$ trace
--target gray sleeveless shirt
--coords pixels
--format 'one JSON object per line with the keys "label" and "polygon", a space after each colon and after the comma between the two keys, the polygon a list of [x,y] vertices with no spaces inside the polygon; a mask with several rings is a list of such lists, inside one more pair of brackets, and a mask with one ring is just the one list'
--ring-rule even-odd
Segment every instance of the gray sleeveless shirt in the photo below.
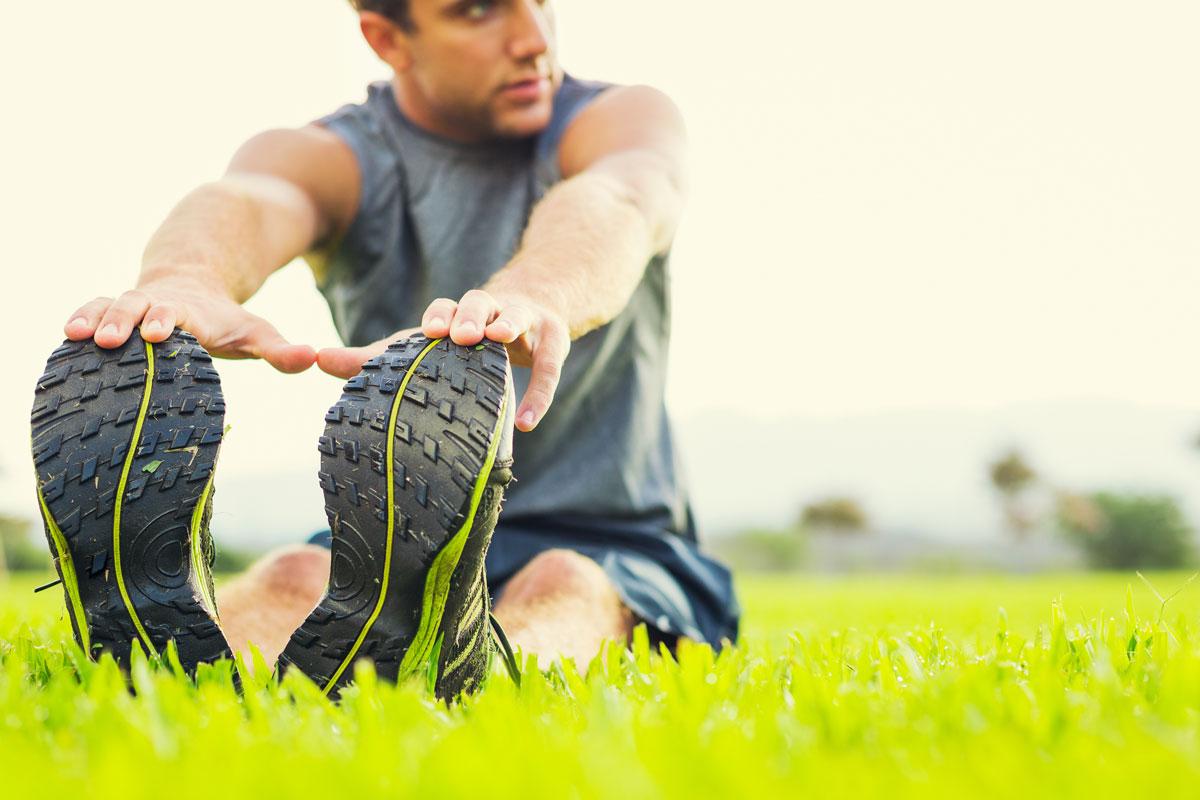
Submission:
{"label": "gray sleeveless shirt", "polygon": [[[566,78],[555,98],[552,121],[536,138],[472,145],[441,138],[419,128],[400,112],[390,83],[372,84],[365,103],[344,107],[318,122],[344,139],[356,155],[363,177],[358,214],[318,275],[318,287],[328,302],[338,331],[346,345],[365,345],[401,329],[419,326],[422,313],[435,297],[458,299],[469,289],[480,287],[513,256],[534,205],[561,176],[558,164],[558,145],[571,118],[608,86]],[[502,519],[507,522],[526,517],[589,516],[695,538],[663,401],[669,331],[667,257],[652,258],[628,305],[613,321],[572,342],[553,404],[537,429],[514,438],[514,482],[508,491]],[[522,396],[528,384],[529,369],[514,368],[517,397]]]}

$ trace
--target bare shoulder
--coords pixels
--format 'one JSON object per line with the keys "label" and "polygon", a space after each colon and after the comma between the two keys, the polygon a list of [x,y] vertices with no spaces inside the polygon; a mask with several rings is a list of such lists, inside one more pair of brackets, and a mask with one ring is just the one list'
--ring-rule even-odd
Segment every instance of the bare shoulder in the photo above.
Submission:
{"label": "bare shoulder", "polygon": [[232,158],[227,171],[228,176],[263,176],[278,179],[298,189],[313,206],[321,221],[320,228],[327,234],[336,234],[345,230],[353,219],[358,206],[361,176],[357,159],[348,144],[338,135],[317,124],[311,124],[301,128],[268,130],[253,137],[241,146]]}
{"label": "bare shoulder", "polygon": [[585,169],[598,159],[626,150],[649,150],[670,158],[681,157],[686,144],[686,130],[682,115],[674,101],[660,90],[648,86],[637,85],[611,88],[601,93],[578,114],[565,131],[559,152],[559,159],[563,175],[569,177]]}
{"label": "bare shoulder", "polygon": [[230,162],[229,172],[265,173],[284,178],[298,178],[307,181],[323,177],[329,180],[344,179],[347,172],[357,173],[357,162],[351,149],[341,137],[319,125],[313,124],[301,128],[268,130],[253,137],[240,147]]}

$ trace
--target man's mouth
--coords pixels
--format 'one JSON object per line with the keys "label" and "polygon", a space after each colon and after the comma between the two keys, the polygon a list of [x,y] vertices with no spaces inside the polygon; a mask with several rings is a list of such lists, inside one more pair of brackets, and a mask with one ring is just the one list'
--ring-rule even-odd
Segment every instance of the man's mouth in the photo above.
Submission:
{"label": "man's mouth", "polygon": [[536,75],[504,84],[501,88],[501,94],[512,99],[531,101],[540,99],[550,86],[550,80],[548,76]]}

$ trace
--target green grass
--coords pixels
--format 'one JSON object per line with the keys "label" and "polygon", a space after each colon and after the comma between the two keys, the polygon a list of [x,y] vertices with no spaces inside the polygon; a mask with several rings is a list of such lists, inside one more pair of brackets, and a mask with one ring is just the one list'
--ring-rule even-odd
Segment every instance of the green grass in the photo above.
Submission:
{"label": "green grass", "polygon": [[[132,669],[133,695],[112,662],[87,663],[61,620],[61,592],[29,593],[34,579],[17,579],[0,589],[0,781],[5,797],[205,797],[235,795],[580,798],[754,796],[929,797],[1195,796],[1200,770],[1200,579],[1165,607],[1136,576],[744,578],[745,635],[741,646],[716,656],[704,646],[683,647],[677,659],[650,653],[642,641],[629,652],[613,648],[580,676],[568,666],[544,675],[529,668],[521,688],[499,676],[479,695],[450,710],[432,700],[419,680],[399,687],[380,685],[367,670],[337,706],[302,678],[252,679],[239,699],[227,665],[204,669],[195,683],[140,659]],[[1148,576],[1164,597],[1185,584],[1187,574]]]}

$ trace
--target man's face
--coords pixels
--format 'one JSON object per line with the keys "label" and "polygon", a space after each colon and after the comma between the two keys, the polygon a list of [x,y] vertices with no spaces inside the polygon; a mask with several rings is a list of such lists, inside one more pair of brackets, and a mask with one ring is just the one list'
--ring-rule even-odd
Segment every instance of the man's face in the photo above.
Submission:
{"label": "man's face", "polygon": [[557,66],[553,20],[549,0],[410,0],[413,31],[407,34],[409,63],[397,73],[408,109],[419,123],[440,134],[467,140],[526,137],[542,131],[549,122],[554,91],[561,79]]}

